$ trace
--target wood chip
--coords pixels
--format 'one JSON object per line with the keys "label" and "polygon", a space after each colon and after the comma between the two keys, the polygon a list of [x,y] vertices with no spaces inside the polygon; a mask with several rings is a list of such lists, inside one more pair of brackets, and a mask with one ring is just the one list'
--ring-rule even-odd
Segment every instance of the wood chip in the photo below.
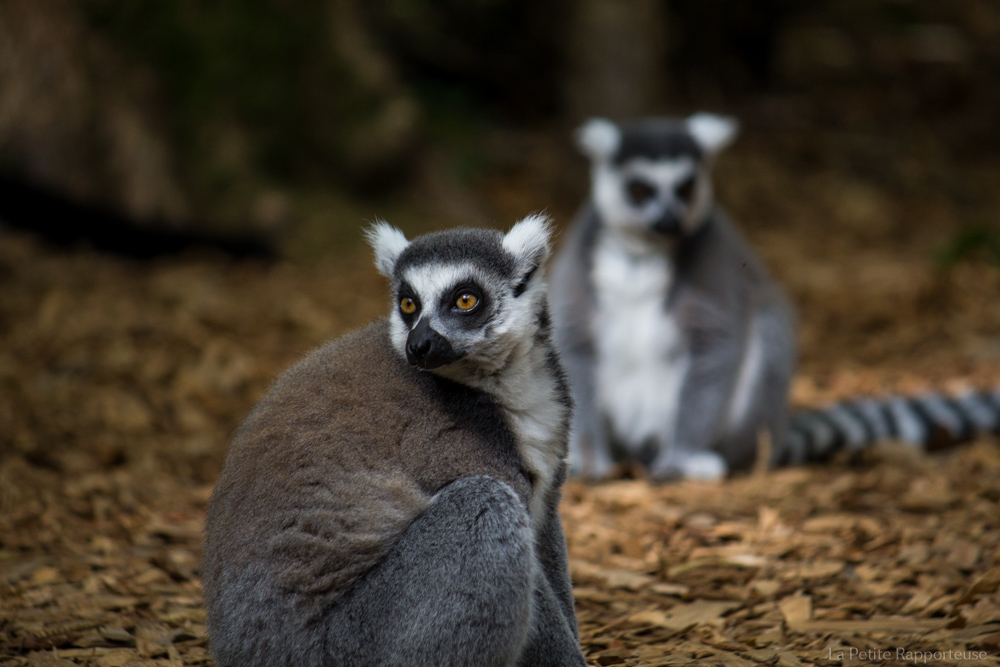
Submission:
{"label": "wood chip", "polygon": [[96,663],[98,667],[123,667],[133,662],[138,661],[140,657],[136,651],[131,649],[117,649],[108,652],[98,657]]}
{"label": "wood chip", "polygon": [[778,604],[785,621],[788,626],[793,629],[797,629],[812,619],[812,598],[807,595],[797,594],[782,599]]}
{"label": "wood chip", "polygon": [[651,576],[631,571],[607,568],[580,560],[570,559],[570,572],[573,579],[597,581],[601,582],[608,587],[613,589],[638,590],[651,584],[655,580]]}
{"label": "wood chip", "polygon": [[650,591],[661,595],[683,597],[687,596],[692,591],[690,587],[682,584],[670,583],[656,583],[649,587]]}
{"label": "wood chip", "polygon": [[991,594],[997,591],[1000,586],[1000,566],[997,566],[980,575],[971,585],[956,604],[965,604],[972,600],[976,595],[985,594]]}
{"label": "wood chip", "polygon": [[723,624],[722,615],[739,606],[740,603],[715,601],[698,600],[691,603],[677,605],[666,612],[657,610],[649,610],[635,614],[629,617],[629,622],[638,625],[653,625],[666,628],[670,630],[681,631],[700,624],[719,625]]}
{"label": "wood chip", "polygon": [[862,634],[891,632],[909,634],[929,632],[943,627],[949,622],[945,619],[923,619],[884,617],[874,617],[869,619],[849,620],[814,620],[797,623],[792,627],[798,632],[819,632],[858,633]]}
{"label": "wood chip", "polygon": [[101,636],[110,641],[115,642],[120,644],[135,645],[135,638],[124,628],[117,626],[104,626],[99,629]]}
{"label": "wood chip", "polygon": [[47,652],[35,652],[29,654],[27,660],[28,667],[74,667],[75,663]]}

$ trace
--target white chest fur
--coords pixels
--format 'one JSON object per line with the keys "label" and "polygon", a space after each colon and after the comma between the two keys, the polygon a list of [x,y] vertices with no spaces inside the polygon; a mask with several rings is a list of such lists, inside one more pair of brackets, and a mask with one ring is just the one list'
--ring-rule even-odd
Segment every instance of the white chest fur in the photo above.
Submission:
{"label": "white chest fur", "polygon": [[614,238],[603,237],[596,247],[592,277],[597,297],[597,308],[593,324],[597,360],[596,381],[598,404],[609,420],[615,438],[635,453],[650,438],[664,445],[671,444],[674,436],[679,396],[688,366],[680,331],[673,318],[663,307],[673,279],[673,267],[668,257],[660,253],[634,256]]}
{"label": "white chest fur", "polygon": [[503,373],[493,376],[490,383],[482,388],[494,396],[505,410],[522,460],[535,479],[529,510],[535,529],[540,529],[544,514],[544,502],[564,455],[568,408],[560,401],[556,379],[548,369],[546,349],[527,342],[514,352]]}

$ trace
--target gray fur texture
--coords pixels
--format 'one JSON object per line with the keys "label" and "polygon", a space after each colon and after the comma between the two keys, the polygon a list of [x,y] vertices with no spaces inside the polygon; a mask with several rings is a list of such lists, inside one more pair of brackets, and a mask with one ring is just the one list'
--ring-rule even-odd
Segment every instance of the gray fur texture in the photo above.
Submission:
{"label": "gray fur texture", "polygon": [[[523,281],[524,257],[547,257],[548,226],[534,226],[544,234],[498,235],[510,253],[507,274],[489,285],[474,284],[484,302],[535,311],[505,345],[506,361],[490,384],[469,369],[466,376],[446,366],[429,371],[410,363],[393,340],[401,321],[382,320],[319,349],[281,376],[235,435],[209,507],[203,579],[212,652],[220,667],[408,665],[585,665],[579,645],[563,536],[557,508],[564,476],[569,403],[562,374],[548,341],[547,319],[535,316],[545,310],[545,286],[540,274],[522,293],[530,298],[508,297]],[[558,415],[556,435],[529,443],[526,439],[549,431],[528,429],[521,423],[536,413],[515,414],[500,388],[507,374],[534,384],[551,405],[539,406],[545,415]],[[380,268],[391,274],[408,241],[394,229],[382,228],[373,239]],[[454,276],[476,261],[475,253],[453,255],[456,236],[446,234],[445,275]],[[535,474],[524,453],[552,449],[553,466],[547,476]],[[465,363],[485,353],[463,328]],[[433,265],[432,244],[422,243],[417,264]],[[448,318],[442,314],[435,325],[446,338]],[[517,352],[541,346],[542,357]],[[517,253],[538,246],[543,253]],[[462,231],[461,242],[477,242]]]}
{"label": "gray fur texture", "polygon": [[768,430],[776,440],[784,430],[788,387],[796,359],[792,310],[745,240],[711,198],[711,160],[733,137],[736,124],[722,117],[700,114],[685,120],[652,120],[622,127],[604,120],[587,123],[578,135],[582,150],[592,159],[592,197],[579,214],[554,261],[551,298],[556,339],[576,403],[570,442],[570,470],[596,479],[610,474],[617,463],[643,463],[654,477],[714,477],[749,466],[755,460],[759,431]]}

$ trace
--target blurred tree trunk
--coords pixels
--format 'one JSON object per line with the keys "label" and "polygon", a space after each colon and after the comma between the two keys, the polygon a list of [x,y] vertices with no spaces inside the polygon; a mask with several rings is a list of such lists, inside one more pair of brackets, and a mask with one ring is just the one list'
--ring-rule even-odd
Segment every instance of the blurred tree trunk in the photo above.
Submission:
{"label": "blurred tree trunk", "polygon": [[572,19],[567,47],[567,71],[565,97],[569,116],[575,123],[588,116],[600,115],[624,119],[655,112],[666,98],[668,77],[665,70],[667,10],[664,0],[581,0],[575,4],[576,14]]}
{"label": "blurred tree trunk", "polygon": [[358,0],[327,0],[326,4],[330,23],[330,38],[335,52],[350,71],[358,85],[372,101],[374,108],[367,119],[350,128],[345,145],[345,156],[349,169],[359,185],[380,183],[404,171],[417,147],[421,118],[421,111],[418,103],[402,85],[393,62],[370,38],[371,31]]}
{"label": "blurred tree trunk", "polygon": [[3,0],[0,4],[0,170],[9,178],[64,193],[77,202],[107,206],[139,220],[179,221],[189,213],[186,198],[175,177],[171,150],[158,121],[148,78],[130,68],[82,23],[74,5],[63,0]]}

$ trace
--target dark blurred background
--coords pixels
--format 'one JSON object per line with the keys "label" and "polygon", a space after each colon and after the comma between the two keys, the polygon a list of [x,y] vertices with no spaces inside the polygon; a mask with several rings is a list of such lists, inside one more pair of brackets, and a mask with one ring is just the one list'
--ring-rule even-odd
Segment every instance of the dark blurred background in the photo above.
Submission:
{"label": "dark blurred background", "polygon": [[[89,236],[129,248],[127,228],[255,239],[288,257],[309,257],[356,244],[358,226],[378,214],[413,230],[455,224],[505,224],[529,211],[546,208],[563,224],[586,192],[586,169],[571,147],[571,128],[596,113],[620,119],[649,114],[682,114],[704,109],[735,114],[743,122],[744,136],[720,167],[720,197],[748,229],[802,226],[804,234],[844,234],[904,242],[915,233],[935,236],[940,255],[1000,254],[995,233],[1000,187],[1000,6],[994,0],[762,0],[754,3],[729,0],[247,0],[235,4],[166,0],[3,0],[0,7],[0,219],[69,240]],[[66,206],[84,205],[72,221],[39,203],[47,196]]]}

